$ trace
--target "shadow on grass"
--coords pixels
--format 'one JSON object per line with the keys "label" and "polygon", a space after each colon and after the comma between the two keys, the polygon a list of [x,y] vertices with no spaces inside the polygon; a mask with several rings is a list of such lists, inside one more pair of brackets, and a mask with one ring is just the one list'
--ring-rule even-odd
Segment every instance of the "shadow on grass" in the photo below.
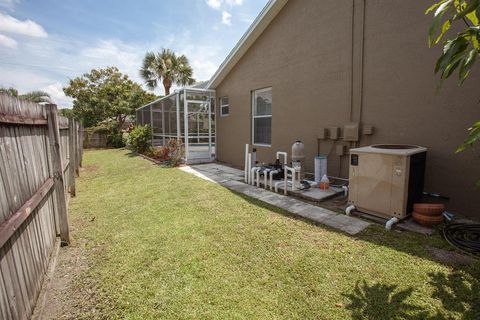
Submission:
{"label": "shadow on grass", "polygon": [[351,311],[352,319],[360,320],[367,319],[426,319],[427,315],[421,308],[405,301],[411,296],[414,291],[411,287],[404,290],[398,290],[396,285],[375,284],[369,285],[364,281],[362,282],[357,282],[352,292],[343,295],[349,299],[350,303],[346,305],[346,309]]}
{"label": "shadow on grass", "polygon": [[[396,285],[376,283],[370,285],[364,281],[356,283],[352,290],[342,294],[351,300],[345,308],[351,312],[353,319],[415,319],[438,320],[452,319],[451,313],[455,313],[463,320],[471,319],[480,320],[480,262],[469,265],[454,265],[435,259],[426,247],[437,244],[425,236],[408,233],[385,232],[381,226],[373,226],[354,236],[349,235],[316,222],[300,217],[282,209],[230,189],[229,191],[255,205],[279,214],[333,231],[349,237],[373,243],[425,259],[448,265],[452,270],[451,274],[447,275],[441,272],[428,274],[430,279],[429,283],[432,288],[431,298],[441,302],[443,310],[434,315],[429,315],[420,307],[406,301],[415,291],[412,287],[400,291]],[[450,315],[443,315],[446,310]]]}
{"label": "shadow on grass", "polygon": [[[431,279],[430,283],[434,288],[432,296],[434,298],[440,300],[444,309],[462,315],[460,319],[480,319],[480,278],[478,277],[463,274],[460,272],[456,271],[448,275],[441,273],[433,273],[429,274]],[[432,319],[444,319],[440,314]]]}
{"label": "shadow on grass", "polygon": [[[397,290],[397,285],[375,284],[369,285],[366,281],[358,282],[350,293],[342,294],[351,301],[345,308],[351,312],[352,319],[360,320],[363,319],[404,319],[411,320],[415,319],[436,320],[442,320],[453,319],[452,314],[458,315],[454,319],[471,320],[476,320],[480,319],[480,284],[478,280],[457,272],[455,272],[447,276],[442,273],[433,273],[429,274],[433,288],[432,298],[440,301],[442,305],[443,309],[432,315],[426,313],[421,307],[406,301],[414,293],[414,289],[410,287],[404,290]],[[449,314],[445,314],[446,310]]]}
{"label": "shadow on grass", "polygon": [[127,155],[125,156],[131,157],[129,158],[139,157],[139,154],[136,153],[128,149],[124,149],[129,152],[125,154]]}

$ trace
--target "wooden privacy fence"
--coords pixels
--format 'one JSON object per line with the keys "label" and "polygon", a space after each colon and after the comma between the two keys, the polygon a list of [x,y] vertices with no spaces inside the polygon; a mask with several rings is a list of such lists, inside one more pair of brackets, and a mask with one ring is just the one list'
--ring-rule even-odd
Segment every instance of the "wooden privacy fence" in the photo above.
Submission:
{"label": "wooden privacy fence", "polygon": [[0,93],[0,275],[0,319],[29,319],[33,312],[58,234],[63,245],[70,241],[67,208],[69,196],[75,196],[75,178],[78,174],[83,152],[82,143],[82,129],[77,121],[58,116],[56,104],[41,105],[16,99]]}

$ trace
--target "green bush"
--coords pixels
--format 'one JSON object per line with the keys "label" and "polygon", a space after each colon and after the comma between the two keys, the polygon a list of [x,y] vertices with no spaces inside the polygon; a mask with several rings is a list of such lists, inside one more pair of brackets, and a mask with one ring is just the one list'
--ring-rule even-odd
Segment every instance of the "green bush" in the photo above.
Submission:
{"label": "green bush", "polygon": [[115,148],[120,148],[125,146],[122,135],[124,135],[123,134],[119,126],[118,122],[112,122],[107,125],[108,130],[107,141],[107,146]]}
{"label": "green bush", "polygon": [[[84,132],[85,136],[85,141],[86,147],[105,147],[120,148],[125,146],[122,135],[123,134],[119,126],[118,122],[114,121],[102,123],[94,127],[86,128]],[[95,138],[96,140],[100,139],[105,142],[99,142],[95,143]]]}
{"label": "green bush", "polygon": [[126,145],[132,150],[139,153],[143,153],[147,151],[151,147],[152,131],[149,125],[143,126],[135,126],[129,134],[126,140]]}

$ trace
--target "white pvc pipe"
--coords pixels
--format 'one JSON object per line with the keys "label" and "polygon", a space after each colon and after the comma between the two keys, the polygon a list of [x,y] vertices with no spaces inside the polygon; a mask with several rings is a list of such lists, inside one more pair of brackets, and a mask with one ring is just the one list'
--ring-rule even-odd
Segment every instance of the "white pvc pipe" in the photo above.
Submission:
{"label": "white pvc pipe", "polygon": [[276,182],[274,186],[275,192],[278,192],[278,186],[282,184],[284,184],[284,182],[283,181],[280,181]]}
{"label": "white pvc pipe", "polygon": [[272,190],[273,188],[273,175],[279,172],[278,170],[273,170],[269,172],[270,177],[268,178],[270,178],[269,185],[269,189]]}
{"label": "white pvc pipe", "polygon": [[280,159],[280,155],[283,155],[284,157],[284,162],[283,162],[286,166],[287,162],[287,158],[288,156],[287,152],[278,151],[276,154],[276,159],[280,160],[278,159]]}
{"label": "white pvc pipe", "polygon": [[254,185],[255,181],[255,173],[256,167],[252,167],[250,171],[250,184],[253,185]]}
{"label": "white pvc pipe", "polygon": [[246,144],[245,149],[245,155],[244,172],[244,179],[245,183],[248,183],[248,164],[249,144]]}
{"label": "white pvc pipe", "polygon": [[348,206],[345,210],[346,215],[349,216],[350,216],[352,211],[355,210],[355,206],[353,205],[349,205],[351,206]]}
{"label": "white pvc pipe", "polygon": [[268,180],[268,174],[270,171],[269,169],[265,169],[264,172],[264,188],[267,189],[268,189],[267,178]]}
{"label": "white pvc pipe", "polygon": [[292,187],[292,191],[295,191],[296,189],[296,175],[297,171],[293,168],[289,167],[285,165],[284,167],[285,171],[285,178],[284,182],[285,186],[285,195],[286,193],[288,180],[289,174],[290,173]]}
{"label": "white pvc pipe", "polygon": [[349,191],[348,186],[342,186],[342,188],[344,191],[344,195],[345,197],[348,196],[348,189]]}
{"label": "white pvc pipe", "polygon": [[394,217],[392,218],[386,222],[385,227],[386,230],[390,231],[393,225],[397,223],[400,220],[396,217]]}
{"label": "white pvc pipe", "polygon": [[251,174],[250,169],[251,171],[251,165],[252,165],[251,163],[252,157],[250,152],[248,155],[248,159],[247,176],[247,183],[250,184],[251,180]]}
{"label": "white pvc pipe", "polygon": [[259,178],[259,176],[258,172],[260,168],[261,167],[253,167],[250,172],[251,178],[250,184],[253,185],[255,185],[255,173],[257,173],[257,178]]}
{"label": "white pvc pipe", "polygon": [[256,171],[256,183],[257,187],[260,187],[260,169],[259,167]]}

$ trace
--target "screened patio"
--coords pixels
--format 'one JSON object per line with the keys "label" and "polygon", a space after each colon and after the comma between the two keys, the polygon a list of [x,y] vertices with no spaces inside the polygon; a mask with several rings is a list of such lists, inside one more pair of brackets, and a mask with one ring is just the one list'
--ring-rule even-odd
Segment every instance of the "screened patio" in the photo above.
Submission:
{"label": "screened patio", "polygon": [[150,125],[152,129],[152,146],[164,146],[171,139],[179,139],[184,143],[185,149],[185,159],[187,163],[199,163],[212,161],[215,157],[215,112],[214,108],[215,96],[215,90],[189,88],[184,88],[150,103],[136,110],[136,123],[142,125]]}

